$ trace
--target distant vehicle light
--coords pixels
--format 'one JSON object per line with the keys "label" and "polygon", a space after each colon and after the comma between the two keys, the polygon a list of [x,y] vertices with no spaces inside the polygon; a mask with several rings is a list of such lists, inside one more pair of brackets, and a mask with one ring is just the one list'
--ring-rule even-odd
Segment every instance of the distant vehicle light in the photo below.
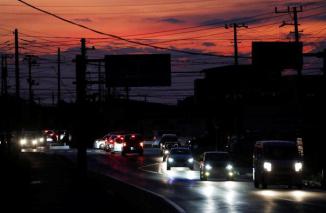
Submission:
{"label": "distant vehicle light", "polygon": [[212,166],[208,164],[206,164],[205,167],[206,170],[211,170],[212,168]]}
{"label": "distant vehicle light", "polygon": [[143,143],[142,141],[140,144],[140,145],[142,148],[144,144]]}
{"label": "distant vehicle light", "polygon": [[233,172],[229,172],[228,174],[231,178],[234,174]]}
{"label": "distant vehicle light", "polygon": [[194,161],[194,159],[193,158],[189,158],[188,161],[188,163],[193,163]]}
{"label": "distant vehicle light", "polygon": [[37,143],[38,143],[36,139],[33,139],[32,142],[33,145],[37,145]]}
{"label": "distant vehicle light", "polygon": [[174,162],[174,159],[173,158],[169,158],[168,160],[170,163]]}
{"label": "distant vehicle light", "polygon": [[300,162],[296,162],[294,165],[296,173],[297,172],[301,172],[303,168],[303,164]]}
{"label": "distant vehicle light", "polygon": [[39,142],[42,143],[44,142],[44,138],[42,136],[40,139],[39,137]]}
{"label": "distant vehicle light", "polygon": [[26,145],[27,143],[27,139],[21,139],[20,141],[20,145]]}
{"label": "distant vehicle light", "polygon": [[272,164],[269,162],[264,162],[263,166],[264,168],[267,172],[271,172],[272,170]]}
{"label": "distant vehicle light", "polygon": [[209,176],[211,174],[209,172],[205,172],[205,176]]}
{"label": "distant vehicle light", "polygon": [[53,139],[51,138],[47,138],[46,141],[49,142],[53,142]]}
{"label": "distant vehicle light", "polygon": [[126,143],[123,143],[123,147],[127,146],[126,145]]}
{"label": "distant vehicle light", "polygon": [[131,138],[135,138],[137,136],[133,135],[132,134]]}
{"label": "distant vehicle light", "polygon": [[234,167],[230,164],[229,163],[226,167],[227,170],[232,170],[233,168]]}
{"label": "distant vehicle light", "polygon": [[170,151],[166,150],[165,149],[164,154],[169,154],[169,152]]}

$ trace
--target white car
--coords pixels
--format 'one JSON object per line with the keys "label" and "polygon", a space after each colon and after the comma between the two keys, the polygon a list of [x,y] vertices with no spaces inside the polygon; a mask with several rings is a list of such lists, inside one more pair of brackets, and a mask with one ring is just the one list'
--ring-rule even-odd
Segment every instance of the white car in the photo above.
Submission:
{"label": "white car", "polygon": [[108,140],[111,135],[110,133],[108,134],[107,134],[103,137],[95,140],[94,143],[94,148],[97,149],[105,149],[106,145],[106,141]]}
{"label": "white car", "polygon": [[105,145],[105,140],[103,139],[96,139],[94,142],[94,148],[97,149],[104,149]]}
{"label": "white car", "polygon": [[186,148],[172,148],[167,158],[167,170],[170,170],[172,166],[173,167],[187,167],[191,170],[195,169],[194,168],[194,160],[191,153],[190,149]]}

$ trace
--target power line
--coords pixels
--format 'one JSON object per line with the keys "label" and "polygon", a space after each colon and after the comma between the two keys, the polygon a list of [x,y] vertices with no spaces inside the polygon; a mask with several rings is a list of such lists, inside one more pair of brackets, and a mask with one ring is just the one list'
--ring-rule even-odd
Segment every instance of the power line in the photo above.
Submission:
{"label": "power line", "polygon": [[125,42],[134,44],[142,46],[151,47],[151,48],[165,50],[170,51],[187,54],[194,55],[201,55],[218,57],[229,58],[234,56],[219,55],[211,53],[207,53],[191,52],[190,51],[174,49],[165,47],[161,47],[149,44],[124,38],[116,35],[103,32],[100,31],[86,26],[67,19],[62,17],[55,14],[39,8],[21,0],[16,0],[26,5],[27,6],[56,18],[65,22],[79,27],[93,32],[99,34],[108,36],[118,40],[125,41]]}

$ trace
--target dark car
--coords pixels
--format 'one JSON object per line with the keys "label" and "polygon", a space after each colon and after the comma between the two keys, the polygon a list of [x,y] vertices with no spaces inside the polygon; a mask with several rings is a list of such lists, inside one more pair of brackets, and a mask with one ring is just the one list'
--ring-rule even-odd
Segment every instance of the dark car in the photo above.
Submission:
{"label": "dark car", "polygon": [[172,148],[170,152],[167,157],[167,170],[170,170],[172,166],[173,167],[187,167],[192,170],[194,169],[194,160],[191,152],[189,148],[182,148],[178,147],[180,148]]}
{"label": "dark car", "polygon": [[203,155],[202,161],[200,163],[200,179],[203,180],[208,180],[209,177],[220,178],[225,178],[229,180],[233,179],[235,174],[232,162],[231,161],[227,152],[221,152],[214,151],[210,152],[205,152]]}
{"label": "dark car", "polygon": [[303,163],[303,159],[301,155],[296,142],[292,141],[285,141],[269,140],[267,141],[257,141],[255,145],[254,151],[253,166],[253,177],[254,185],[257,189],[261,184],[262,188],[267,188],[268,185],[288,185],[290,189],[294,185],[301,189],[302,185]]}
{"label": "dark car", "polygon": [[39,147],[45,147],[47,144],[45,140],[45,137],[41,131],[22,131],[22,132],[14,134],[14,139],[19,146],[22,150],[35,149]]}
{"label": "dark car", "polygon": [[121,153],[124,157],[127,153],[138,153],[139,155],[143,155],[144,148],[143,150],[144,144],[144,139],[142,135],[138,134],[129,134],[125,135],[125,136],[123,144]]}

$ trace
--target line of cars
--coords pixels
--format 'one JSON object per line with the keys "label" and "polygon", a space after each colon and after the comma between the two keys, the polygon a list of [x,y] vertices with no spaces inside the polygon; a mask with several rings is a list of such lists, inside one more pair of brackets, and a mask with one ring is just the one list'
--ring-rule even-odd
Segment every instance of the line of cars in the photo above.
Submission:
{"label": "line of cars", "polygon": [[[303,185],[303,171],[304,167],[303,156],[303,146],[297,141],[266,140],[255,142],[253,157],[253,183],[256,188],[266,188],[270,185],[287,185],[290,189],[293,185],[301,189]],[[153,142],[153,147],[159,147],[163,162],[166,162],[166,169],[169,170],[173,167],[188,167],[190,170],[194,170],[195,161],[188,143],[180,141],[176,134],[162,134],[161,137]],[[228,152],[220,151],[209,151],[204,153],[200,156],[199,165],[200,180],[205,181],[214,178],[221,178],[229,180],[234,180],[238,173],[233,161]],[[144,147],[144,139],[140,134],[112,133],[103,137],[100,144],[97,141],[95,147],[103,149],[112,152],[121,152],[122,156],[130,152],[137,153],[143,155]]]}
{"label": "line of cars", "polygon": [[[255,187],[264,189],[268,187],[268,185],[287,185],[290,189],[294,186],[301,189],[303,185],[303,169],[304,165],[303,158],[303,147],[302,143],[295,141],[269,140],[259,141],[255,142],[253,157],[253,182]],[[216,151],[203,152],[199,160],[200,180],[205,181],[211,178],[221,178],[229,180],[233,180],[238,173],[228,152]],[[168,171],[173,167],[187,167],[192,170],[194,169],[194,159],[189,148],[180,145],[180,143],[173,135],[167,135],[165,141],[163,135],[160,145],[160,150],[164,163],[166,160],[166,167]]]}
{"label": "line of cars", "polygon": [[67,144],[71,141],[71,136],[68,131],[64,130],[51,130],[45,129],[47,130],[25,130],[13,132],[11,134],[11,139],[17,147],[23,151],[27,151],[48,148],[55,145],[55,146]]}
{"label": "line of cars", "polygon": [[144,149],[144,139],[142,135],[138,133],[112,132],[114,133],[109,133],[100,139],[95,140],[94,144],[94,148],[101,149],[102,149],[108,152],[115,153],[120,153],[124,156],[129,153],[136,153],[140,155],[143,155]]}

